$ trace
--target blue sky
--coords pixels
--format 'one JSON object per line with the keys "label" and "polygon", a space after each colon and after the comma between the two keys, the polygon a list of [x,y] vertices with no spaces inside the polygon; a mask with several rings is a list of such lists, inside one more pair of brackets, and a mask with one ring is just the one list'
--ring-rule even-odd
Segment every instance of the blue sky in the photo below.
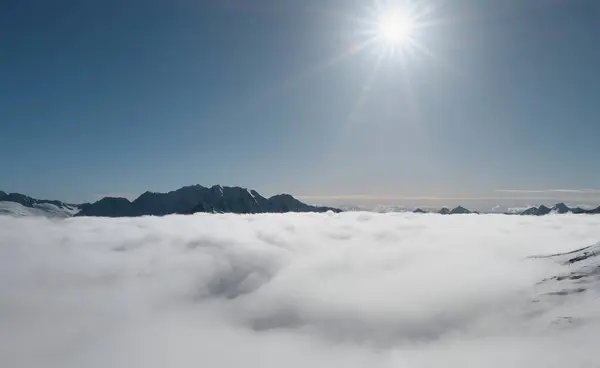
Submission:
{"label": "blue sky", "polygon": [[358,197],[402,200],[406,198],[476,198],[493,203],[497,197],[534,199],[543,193],[596,201],[600,184],[596,147],[600,131],[600,2],[593,0],[446,0],[397,1],[393,8],[430,9],[411,36],[422,48],[403,48],[393,55],[383,54],[381,44],[358,48],[369,36],[372,0],[183,0],[57,1],[4,0],[0,14],[0,148],[0,190],[24,192],[35,197],[87,202],[105,194],[136,195],[146,190],[165,191],[196,183],[246,186],[267,194],[286,192],[324,202],[330,197],[343,201]]}

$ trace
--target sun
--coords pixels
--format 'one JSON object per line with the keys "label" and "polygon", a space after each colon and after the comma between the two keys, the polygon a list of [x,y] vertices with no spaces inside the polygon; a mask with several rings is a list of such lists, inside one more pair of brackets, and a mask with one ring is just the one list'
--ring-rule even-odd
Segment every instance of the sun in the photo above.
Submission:
{"label": "sun", "polygon": [[416,56],[416,52],[427,50],[420,40],[432,23],[431,15],[437,9],[427,0],[373,0],[372,6],[368,7],[366,16],[362,18],[364,26],[363,33],[367,37],[366,44],[381,57],[391,57],[404,62],[408,57]]}
{"label": "sun", "polygon": [[386,45],[392,47],[405,46],[410,40],[415,28],[415,22],[410,17],[401,15],[396,13],[392,13],[381,16],[377,23],[377,39]]}

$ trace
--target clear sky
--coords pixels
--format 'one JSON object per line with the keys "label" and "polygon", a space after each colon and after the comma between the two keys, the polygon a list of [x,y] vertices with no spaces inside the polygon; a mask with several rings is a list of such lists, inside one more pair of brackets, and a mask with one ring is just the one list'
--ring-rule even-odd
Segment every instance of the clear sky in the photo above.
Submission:
{"label": "clear sky", "polygon": [[[326,202],[328,197],[403,198],[421,197],[493,199],[500,196],[532,198],[550,193],[583,196],[595,202],[600,181],[597,146],[600,133],[600,2],[596,0],[396,0],[210,0],[7,0],[0,7],[0,189],[39,197],[83,202],[107,194],[136,195],[146,190],[165,191],[195,183],[249,186],[266,195],[287,192]],[[393,11],[414,15],[409,35],[401,41],[381,40],[381,21]]]}

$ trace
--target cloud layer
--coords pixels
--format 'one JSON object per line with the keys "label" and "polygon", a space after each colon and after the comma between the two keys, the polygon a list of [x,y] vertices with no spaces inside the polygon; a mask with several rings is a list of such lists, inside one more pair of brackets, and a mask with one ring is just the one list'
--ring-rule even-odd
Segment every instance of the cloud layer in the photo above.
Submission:
{"label": "cloud layer", "polygon": [[6,367],[262,367],[398,367],[460,366],[465,367],[543,367],[592,366],[600,364],[595,348],[600,334],[600,304],[597,283],[586,285],[586,292],[568,295],[547,295],[566,286],[553,281],[539,282],[570,270],[551,259],[532,259],[527,256],[563,252],[596,243],[600,238],[600,216],[550,216],[539,218],[500,216],[449,216],[398,214],[346,213],[342,214],[232,215],[205,215],[123,219],[82,218],[62,220],[0,217],[0,355]]}

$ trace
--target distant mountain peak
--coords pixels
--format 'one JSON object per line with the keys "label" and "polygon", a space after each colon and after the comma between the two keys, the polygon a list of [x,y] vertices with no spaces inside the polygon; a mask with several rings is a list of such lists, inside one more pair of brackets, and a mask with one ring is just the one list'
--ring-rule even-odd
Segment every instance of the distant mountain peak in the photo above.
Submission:
{"label": "distant mountain peak", "polygon": [[561,202],[552,207],[552,211],[556,213],[562,214],[572,212],[572,210],[567,206],[563,203]]}
{"label": "distant mountain peak", "polygon": [[[531,207],[525,210],[520,213],[522,215],[543,216],[551,213],[555,213],[562,214],[572,212],[577,212],[574,211],[563,203],[559,203],[550,208],[544,205],[540,205],[539,207]],[[579,212],[582,213],[584,212]]]}
{"label": "distant mountain peak", "polygon": [[467,209],[461,206],[456,206],[451,212],[450,210],[450,214],[469,214],[472,212]]}

